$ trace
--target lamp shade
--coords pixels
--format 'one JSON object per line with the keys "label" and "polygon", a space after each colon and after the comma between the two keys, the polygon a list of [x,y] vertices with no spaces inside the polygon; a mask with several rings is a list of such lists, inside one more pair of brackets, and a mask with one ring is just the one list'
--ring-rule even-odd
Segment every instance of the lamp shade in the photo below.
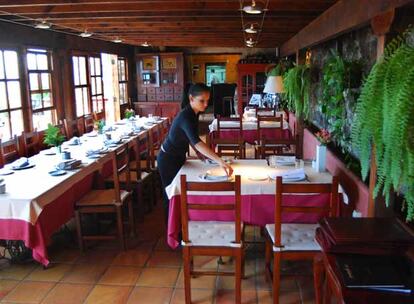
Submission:
{"label": "lamp shade", "polygon": [[276,94],[277,93],[284,93],[283,79],[282,76],[268,76],[267,80],[266,81],[265,87],[263,92],[266,93]]}

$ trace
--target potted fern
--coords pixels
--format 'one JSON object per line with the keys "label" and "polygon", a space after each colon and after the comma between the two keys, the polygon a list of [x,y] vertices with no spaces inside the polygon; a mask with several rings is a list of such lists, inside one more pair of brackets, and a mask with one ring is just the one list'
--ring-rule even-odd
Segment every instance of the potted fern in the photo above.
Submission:
{"label": "potted fern", "polygon": [[65,139],[65,138],[61,133],[59,128],[49,123],[47,128],[44,132],[44,138],[43,142],[47,145],[52,147],[56,147],[56,149],[57,153],[61,153],[61,146]]}

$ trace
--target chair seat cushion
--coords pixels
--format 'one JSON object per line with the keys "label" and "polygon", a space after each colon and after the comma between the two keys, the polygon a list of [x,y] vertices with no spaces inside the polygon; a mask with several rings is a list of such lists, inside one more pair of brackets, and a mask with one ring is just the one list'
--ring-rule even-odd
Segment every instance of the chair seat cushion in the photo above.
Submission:
{"label": "chair seat cushion", "polygon": [[[318,224],[285,223],[287,224],[282,224],[281,228],[282,234],[281,238],[281,242],[284,247],[281,248],[277,247],[273,247],[273,251],[320,251],[321,249],[318,243],[314,240],[316,228],[318,227]],[[271,238],[271,239],[274,244],[275,236],[275,224],[267,224],[265,228]]]}
{"label": "chair seat cushion", "polygon": [[182,243],[183,246],[196,246],[233,247],[241,247],[241,244],[234,243],[235,237],[235,222],[205,221],[189,221],[189,243]]}
{"label": "chair seat cushion", "polygon": [[104,206],[113,205],[117,204],[122,203],[129,197],[131,193],[127,191],[123,190],[120,191],[121,202],[116,202],[116,195],[114,189],[105,189],[103,190],[92,190],[85,195],[76,203],[76,207],[89,206]]}

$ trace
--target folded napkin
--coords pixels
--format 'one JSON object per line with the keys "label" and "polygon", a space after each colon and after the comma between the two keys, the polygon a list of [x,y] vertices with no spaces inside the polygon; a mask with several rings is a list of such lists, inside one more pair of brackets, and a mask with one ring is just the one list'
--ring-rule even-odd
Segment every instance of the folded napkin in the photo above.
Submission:
{"label": "folded napkin", "polygon": [[[117,145],[123,142],[122,141],[119,137],[118,139],[114,139],[106,140],[105,139],[104,144],[108,146],[111,145]],[[98,153],[102,151],[98,151],[97,153]]]}
{"label": "folded napkin", "polygon": [[63,161],[56,165],[56,168],[60,170],[71,170],[76,168],[80,166],[81,164],[81,160],[71,159],[73,160],[69,160]]}
{"label": "folded napkin", "polygon": [[86,156],[94,155],[97,154],[106,153],[108,150],[108,148],[104,147],[99,147],[101,148],[91,149],[87,150],[86,152]]}
{"label": "folded napkin", "polygon": [[24,157],[21,158],[13,162],[12,165],[13,168],[21,168],[25,167],[29,165],[29,161],[28,158]]}
{"label": "folded napkin", "polygon": [[71,145],[79,145],[80,143],[80,139],[78,137],[74,137],[68,142],[70,146]]}
{"label": "folded napkin", "polygon": [[280,156],[275,156],[275,160],[276,164],[295,164],[296,158],[295,156],[282,156],[278,155]]}
{"label": "folded napkin", "polygon": [[270,173],[269,176],[270,178],[275,179],[279,176],[282,176],[283,181],[298,181],[305,180],[306,178],[305,172],[303,168],[298,168],[300,169],[295,169],[284,171],[275,171]]}

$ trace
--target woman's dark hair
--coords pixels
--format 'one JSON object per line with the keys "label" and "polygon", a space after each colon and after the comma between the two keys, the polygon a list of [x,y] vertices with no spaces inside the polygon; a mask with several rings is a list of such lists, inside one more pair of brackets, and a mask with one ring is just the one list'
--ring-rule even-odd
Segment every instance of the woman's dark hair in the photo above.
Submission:
{"label": "woman's dark hair", "polygon": [[188,95],[190,95],[194,97],[196,97],[202,94],[203,93],[210,93],[210,88],[206,85],[203,83],[197,83],[195,84],[194,84],[189,88]]}

